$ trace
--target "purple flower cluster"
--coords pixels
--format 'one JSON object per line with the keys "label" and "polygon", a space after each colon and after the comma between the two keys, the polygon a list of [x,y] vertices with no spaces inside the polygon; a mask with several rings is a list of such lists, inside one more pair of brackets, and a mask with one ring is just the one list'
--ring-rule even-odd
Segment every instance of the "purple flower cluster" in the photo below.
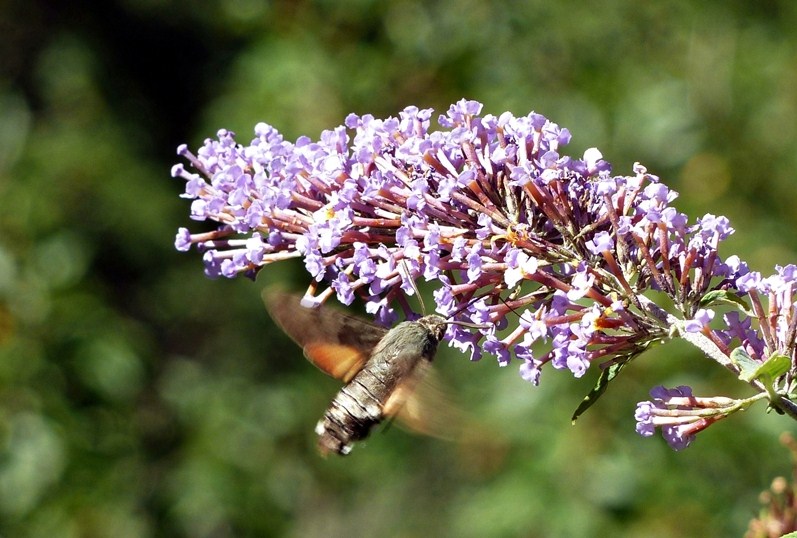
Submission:
{"label": "purple flower cluster", "polygon": [[[518,359],[521,377],[537,385],[544,364],[581,376],[594,361],[605,369],[624,365],[654,342],[669,338],[672,328],[668,319],[653,312],[641,294],[651,291],[666,295],[683,318],[693,322],[684,330],[704,333],[725,350],[736,337],[760,359],[771,342],[757,338],[749,323],[730,316],[726,332],[708,329],[712,314],[701,303],[709,292],[732,289],[741,276],[751,296],[762,285],[735,256],[724,262],[717,254],[718,244],[733,232],[726,218],[707,215],[692,224],[671,205],[677,195],[637,163],[631,176],[614,176],[598,149],[588,149],[580,159],[561,153],[571,133],[540,115],[480,115],[482,104],[462,99],[437,119],[441,130],[430,130],[431,110],[408,107],[395,118],[349,115],[342,126],[322,133],[317,142],[305,137],[288,143],[271,125],[257,124],[254,139],[247,145],[237,143],[232,132],[221,130],[194,154],[182,145],[177,151],[195,170],[176,164],[171,174],[186,181],[185,197],[192,199],[191,218],[218,223],[215,230],[197,235],[180,228],[175,245],[181,251],[196,245],[203,253],[207,276],[253,276],[267,263],[300,257],[313,280],[305,298],[320,304],[332,294],[347,305],[357,295],[366,301],[366,309],[385,325],[395,322],[397,302],[407,313],[415,279],[434,281],[437,313],[483,326],[478,330],[452,324],[446,336],[454,347],[469,351],[472,360],[478,360],[483,350],[496,356],[502,366]],[[775,328],[772,338],[795,339],[792,326]],[[766,292],[788,294],[774,281]],[[509,324],[506,316],[518,316],[518,323]]]}
{"label": "purple flower cluster", "polygon": [[637,432],[645,437],[652,436],[656,427],[660,428],[667,443],[675,450],[681,450],[689,446],[698,432],[728,415],[728,410],[738,401],[723,397],[707,398],[693,397],[691,387],[681,386],[669,390],[661,386],[652,389],[650,393],[653,400],[638,403],[635,415],[637,422]]}

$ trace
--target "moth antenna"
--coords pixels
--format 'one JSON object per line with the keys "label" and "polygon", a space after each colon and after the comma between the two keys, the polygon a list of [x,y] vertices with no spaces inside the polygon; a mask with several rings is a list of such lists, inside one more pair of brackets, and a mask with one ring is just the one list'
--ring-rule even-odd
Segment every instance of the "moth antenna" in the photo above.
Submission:
{"label": "moth antenna", "polygon": [[478,329],[485,329],[489,328],[489,324],[480,324],[456,320],[450,320],[471,306],[474,302],[483,297],[482,295],[479,296],[473,297],[463,306],[458,309],[447,317],[446,323],[452,325],[456,325],[468,327]]}
{"label": "moth antenna", "polygon": [[447,319],[446,323],[450,325],[455,325],[467,327],[477,329],[488,329],[490,325],[488,324],[478,324],[469,322],[454,320],[448,321]]}
{"label": "moth antenna", "polygon": [[[514,307],[507,303],[507,301],[499,295],[498,297],[503,304],[520,319],[524,319],[522,314],[519,314]],[[511,300],[511,295],[510,298]]]}
{"label": "moth antenna", "polygon": [[483,295],[478,295],[480,296],[473,297],[464,305],[448,316],[448,318],[450,318],[454,317],[462,312],[468,308],[475,302],[485,296]]}

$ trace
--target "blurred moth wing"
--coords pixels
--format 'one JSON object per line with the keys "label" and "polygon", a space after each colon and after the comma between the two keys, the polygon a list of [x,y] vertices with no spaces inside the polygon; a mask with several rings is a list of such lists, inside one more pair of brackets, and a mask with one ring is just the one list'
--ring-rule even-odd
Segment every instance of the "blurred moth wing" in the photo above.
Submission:
{"label": "blurred moth wing", "polygon": [[453,403],[453,398],[430,363],[426,362],[419,365],[412,378],[404,382],[394,393],[385,405],[385,416],[394,416],[401,425],[416,433],[451,441],[460,441],[465,433],[465,416],[461,409]]}
{"label": "blurred moth wing", "polygon": [[450,400],[431,367],[431,361],[442,333],[441,326],[446,322],[436,316],[428,316],[417,322],[403,322],[389,331],[364,320],[323,306],[315,309],[301,307],[299,296],[281,292],[270,291],[263,294],[265,304],[273,319],[304,351],[306,357],[321,370],[346,383],[329,407],[317,427],[321,451],[348,454],[352,442],[365,438],[373,426],[385,419],[395,418],[409,429],[421,434],[450,439],[458,437],[461,414]]}
{"label": "blurred moth wing", "polygon": [[306,308],[301,306],[299,296],[281,291],[264,291],[263,298],[268,312],[280,328],[303,349],[305,357],[313,364],[332,377],[348,383],[363,367],[374,348],[388,331],[357,317],[352,316],[327,308]]}

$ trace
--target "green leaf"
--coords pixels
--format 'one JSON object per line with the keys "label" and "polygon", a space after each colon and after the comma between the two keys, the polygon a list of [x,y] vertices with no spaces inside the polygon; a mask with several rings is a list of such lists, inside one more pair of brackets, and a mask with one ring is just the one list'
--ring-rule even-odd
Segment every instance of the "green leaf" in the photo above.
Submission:
{"label": "green leaf", "polygon": [[749,316],[754,316],[754,312],[750,308],[748,304],[740,297],[738,295],[727,290],[714,290],[705,294],[701,299],[699,303],[700,308],[718,304],[732,304],[738,306],[745,313]]}
{"label": "green leaf", "polygon": [[796,531],[789,533],[782,536],[781,538],[797,538],[797,531]]}
{"label": "green leaf", "polygon": [[791,360],[787,356],[777,353],[773,353],[765,362],[761,363],[753,359],[741,348],[736,348],[731,353],[730,360],[740,368],[739,379],[743,381],[748,382],[761,378],[765,380],[766,384],[771,385],[772,381],[787,372],[791,365]]}
{"label": "green leaf", "polygon": [[588,408],[592,406],[605,391],[608,385],[630,361],[634,357],[629,357],[621,362],[613,364],[602,371],[600,376],[596,384],[593,388],[582,401],[577,408],[571,418],[573,424]]}
{"label": "green leaf", "polygon": [[751,381],[757,377],[756,373],[761,365],[761,363],[755,360],[741,347],[734,348],[729,356],[732,363],[739,367],[740,370],[739,379],[747,382]]}
{"label": "green leaf", "polygon": [[758,371],[757,377],[762,377],[771,381],[776,379],[787,372],[791,366],[791,360],[785,355],[778,353],[773,353],[760,367]]}

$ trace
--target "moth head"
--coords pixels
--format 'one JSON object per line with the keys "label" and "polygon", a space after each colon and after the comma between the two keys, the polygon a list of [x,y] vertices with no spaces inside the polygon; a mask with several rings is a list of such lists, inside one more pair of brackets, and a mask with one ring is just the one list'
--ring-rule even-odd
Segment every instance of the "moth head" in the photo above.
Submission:
{"label": "moth head", "polygon": [[417,320],[417,323],[426,328],[435,340],[441,341],[446,331],[446,326],[450,323],[439,315],[428,315]]}

